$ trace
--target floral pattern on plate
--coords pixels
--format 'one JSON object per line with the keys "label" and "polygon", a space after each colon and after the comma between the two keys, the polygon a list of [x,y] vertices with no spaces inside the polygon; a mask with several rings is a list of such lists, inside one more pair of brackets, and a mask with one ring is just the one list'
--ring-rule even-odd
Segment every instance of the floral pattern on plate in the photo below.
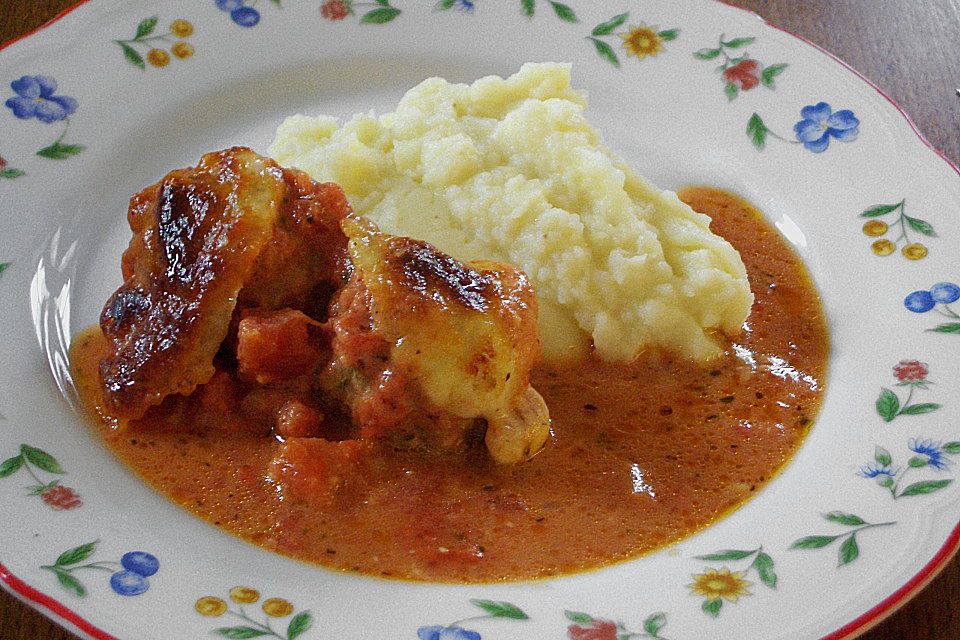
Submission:
{"label": "floral pattern on plate", "polygon": [[726,549],[709,554],[696,556],[696,559],[708,562],[732,563],[751,559],[750,563],[743,566],[740,571],[731,571],[726,565],[718,569],[709,568],[699,574],[693,575],[694,581],[687,586],[693,594],[704,597],[701,609],[710,616],[716,617],[720,614],[724,600],[735,605],[741,596],[752,595],[748,589],[753,583],[746,580],[747,576],[755,571],[760,582],[771,589],[775,589],[778,581],[773,558],[761,546],[751,550]]}
{"label": "floral pattern on plate", "polygon": [[831,106],[824,101],[816,104],[804,106],[800,111],[800,120],[793,125],[795,139],[791,139],[772,131],[758,114],[754,113],[748,121],[746,133],[756,149],[764,150],[768,136],[783,142],[803,145],[806,149],[814,153],[822,153],[828,149],[831,138],[843,142],[852,142],[858,137],[860,121],[851,110],[845,109],[834,112]]}
{"label": "floral pattern on plate", "polygon": [[[262,637],[272,637],[281,640],[294,640],[309,631],[313,625],[313,617],[310,611],[302,611],[294,615],[295,606],[287,599],[272,597],[264,600],[260,603],[261,594],[257,589],[246,586],[236,586],[229,591],[229,598],[237,607],[232,607],[222,598],[215,596],[204,596],[198,599],[193,607],[200,616],[217,618],[226,615],[239,619],[240,625],[218,627],[210,633],[226,638],[239,639]],[[256,619],[251,616],[243,606],[259,603],[263,615]],[[274,622],[290,617],[284,629],[277,629],[273,627]]]}
{"label": "floral pattern on plate", "polygon": [[417,637],[421,640],[481,640],[481,633],[468,629],[463,625],[493,619],[502,619],[518,621],[530,620],[529,616],[521,609],[510,602],[478,599],[474,599],[469,602],[486,613],[482,615],[477,615],[465,618],[446,624],[438,624],[422,626],[417,629]]}
{"label": "floral pattern on plate", "polygon": [[565,610],[564,614],[567,620],[572,623],[567,628],[567,636],[569,640],[625,640],[635,638],[641,639],[645,638],[653,640],[668,640],[660,634],[668,622],[666,614],[659,612],[649,615],[642,623],[642,631],[633,631],[622,622],[615,622],[607,619],[594,617],[587,613]]}
{"label": "floral pattern on plate", "polygon": [[38,150],[36,154],[44,158],[56,160],[64,160],[79,154],[84,150],[84,146],[64,142],[69,126],[69,116],[76,112],[79,105],[78,101],[72,97],[56,93],[58,86],[54,78],[42,75],[25,75],[9,84],[15,95],[7,99],[4,103],[18,119],[25,120],[35,119],[45,124],[64,123],[63,131],[53,143]]}
{"label": "floral pattern on plate", "polygon": [[[61,476],[66,473],[55,458],[41,449],[22,443],[18,454],[4,460],[0,465],[0,478],[6,478],[22,471],[36,483],[28,487],[28,495],[40,497],[42,501],[52,509],[60,511],[75,509],[83,504],[78,494],[72,489],[61,484],[58,478],[46,481],[40,478],[38,473],[43,473]],[[0,273],[8,266],[3,264]]]}
{"label": "floral pattern on plate", "polygon": [[[758,40],[753,35],[720,36],[715,46],[703,48],[721,28],[714,22],[691,43],[686,34],[696,32],[693,16],[687,22],[644,5],[643,21],[630,22],[630,14],[638,15],[638,3],[623,3],[597,11],[588,3],[566,3],[549,0],[520,0],[509,7],[514,17],[526,17],[539,36],[550,26],[567,30],[579,38],[569,50],[573,56],[579,47],[621,83],[635,82],[650,64],[627,64],[627,60],[669,59],[690,74],[707,71],[706,61],[723,62],[715,71],[729,100],[761,86],[773,89],[788,65],[783,62],[768,64],[746,51]],[[946,320],[922,333],[909,353],[917,359],[903,360],[892,369],[897,383],[883,388],[874,408],[881,419],[895,427],[920,424],[924,434],[889,449],[875,445],[873,459],[855,471],[861,484],[897,519],[900,498],[929,500],[933,503],[957,491],[950,475],[954,457],[960,454],[960,444],[929,428],[952,418],[948,400],[958,381],[940,364],[934,370],[945,391],[938,393],[928,376],[939,345],[923,350],[930,333],[960,334],[960,315],[955,304],[960,298],[960,285],[945,281],[907,295],[902,304],[912,313],[941,315]],[[704,616],[694,611],[703,624],[719,625],[732,616],[718,616],[724,601],[733,604],[765,587],[774,595],[778,578],[773,561],[790,548],[802,553],[836,547],[838,569],[861,558],[861,543],[897,524],[895,520],[871,522],[851,513],[834,511],[822,515],[832,528],[828,533],[805,536],[779,548],[731,549],[695,557],[710,564],[688,584],[683,563],[675,562],[674,584],[703,599]],[[802,86],[813,96],[831,99],[803,106],[790,131],[787,110],[779,107],[775,92],[754,91],[749,99],[762,101],[748,121],[746,133],[755,149],[778,153],[796,144],[813,154],[828,154],[832,143],[856,141],[861,123],[855,113],[870,113],[863,104],[844,103],[839,90],[828,93],[811,84]],[[183,590],[172,576],[150,585],[160,566],[154,554],[140,551],[127,552],[118,561],[94,559],[97,541],[67,549],[50,565],[36,564],[38,575],[54,575],[63,591],[83,598],[95,585],[90,576],[109,573],[108,590],[123,596]],[[261,599],[257,589],[238,586],[225,597],[205,596],[195,602],[196,619],[208,624],[210,617],[228,616],[239,624],[204,630],[207,634],[230,638],[273,637],[289,640],[307,635],[316,626],[313,615],[282,598]],[[66,141],[69,125],[81,102],[87,106],[90,89],[70,83],[80,100],[62,93],[53,77],[25,67],[9,73],[11,94],[4,96],[7,117],[63,128],[58,138],[35,153],[44,159],[63,160],[79,155],[86,147]],[[113,40],[112,61],[118,63],[117,47],[127,63],[141,69],[164,67],[194,56],[194,40],[204,44],[193,23],[183,18],[172,20],[161,35],[159,17],[149,17],[138,22],[132,38]],[[899,249],[904,258],[915,261],[928,256],[927,239],[938,237],[931,224],[906,212],[905,198],[897,203],[875,205],[860,213],[873,254],[886,257]],[[27,490],[51,509],[38,509],[50,518],[71,517],[54,512],[75,510],[84,503],[74,490],[59,483],[64,471],[52,455],[24,443],[17,454],[0,462],[0,475],[15,492],[17,480],[32,478]],[[360,24],[416,25],[417,20],[396,20],[400,15],[416,15],[422,25],[448,9],[480,19],[482,0],[442,0],[418,5],[386,1],[323,0],[312,6],[322,21],[340,22],[354,16]],[[397,635],[435,640],[479,640],[481,634],[509,638],[535,627],[526,611],[511,603],[494,600],[472,600],[482,615],[397,631]],[[663,613],[650,614],[638,627],[565,609],[566,634],[574,640],[619,640],[625,638],[662,638],[668,617]],[[30,189],[40,195],[46,189],[42,173],[24,165],[25,151],[6,140],[0,164],[0,186]],[[237,27],[254,28],[269,9],[281,9],[280,0],[213,0]],[[733,131],[742,143],[743,121],[732,117],[717,119],[717,131]],[[771,47],[770,60],[789,59],[790,50],[765,39]],[[910,211],[931,211],[929,199],[911,196]],[[894,267],[904,261],[884,261],[883,278],[900,273]],[[813,157],[805,153],[797,167],[814,167]],[[293,11],[272,11],[270,17],[280,21]],[[127,33],[132,24],[114,25],[114,34]],[[879,562],[877,554],[864,554],[863,563]],[[789,73],[785,77],[799,85],[806,81]],[[658,56],[665,51],[677,51],[681,56]],[[859,202],[877,201],[868,192]],[[169,51],[152,46],[159,41],[169,46]],[[92,508],[92,504],[74,513],[79,517]],[[6,441],[11,452],[19,439]],[[918,402],[916,397],[946,402]],[[717,94],[716,84],[703,89]],[[850,183],[843,188],[855,191],[857,184]],[[664,30],[649,23],[671,25]],[[873,480],[880,490],[861,480]],[[497,618],[506,626],[491,624]],[[10,264],[2,262],[0,273]]]}
{"label": "floral pattern on plate", "polygon": [[[895,252],[900,242],[905,242],[901,252],[904,257],[910,260],[919,260],[925,258],[928,254],[928,248],[922,243],[912,241],[910,237],[911,231],[927,237],[937,237],[932,225],[923,219],[907,215],[905,211],[905,199],[897,203],[874,205],[861,213],[859,217],[870,218],[863,225],[862,229],[864,234],[871,237],[879,237],[870,246],[872,251],[875,255],[883,257]],[[893,240],[882,238],[890,229],[896,229],[900,232]],[[879,219],[897,212],[896,219],[889,221]]]}
{"label": "floral pattern on plate", "polygon": [[[118,39],[113,41],[120,47],[127,62],[142,70],[146,70],[146,64],[159,68],[165,67],[171,62],[171,53],[175,59],[186,60],[194,55],[194,46],[185,40],[194,33],[193,23],[180,17],[171,22],[166,32],[157,34],[156,29],[159,20],[157,16],[142,19],[137,25],[134,37],[129,39]],[[161,43],[166,44],[174,38],[169,51],[156,45]]]}
{"label": "floral pattern on plate", "polygon": [[732,101],[743,91],[749,91],[760,85],[771,89],[775,88],[775,79],[790,65],[783,63],[765,65],[746,51],[739,54],[739,50],[755,42],[756,37],[738,37],[727,39],[721,34],[715,47],[708,47],[697,50],[693,54],[696,59],[703,61],[721,60],[721,64],[716,69],[724,84],[724,91],[728,99]]}
{"label": "floral pattern on plate", "polygon": [[904,497],[927,495],[943,489],[952,483],[952,479],[948,478],[931,479],[916,481],[904,487],[904,480],[911,471],[926,469],[937,473],[946,471],[952,462],[949,457],[960,454],[960,441],[941,443],[929,439],[911,438],[908,442],[908,449],[914,454],[904,466],[896,466],[894,456],[886,449],[877,445],[874,454],[874,460],[860,468],[858,473],[862,477],[875,480],[878,485],[888,490],[894,500]]}
{"label": "floral pattern on plate", "polygon": [[107,561],[84,562],[95,553],[98,540],[74,547],[60,554],[53,564],[39,567],[53,573],[62,587],[79,597],[87,596],[87,589],[83,582],[74,574],[79,571],[94,571],[110,573],[108,584],[116,594],[124,596],[135,596],[143,594],[150,588],[149,578],[159,571],[160,563],[154,555],[141,551],[133,551],[123,554],[119,562]]}

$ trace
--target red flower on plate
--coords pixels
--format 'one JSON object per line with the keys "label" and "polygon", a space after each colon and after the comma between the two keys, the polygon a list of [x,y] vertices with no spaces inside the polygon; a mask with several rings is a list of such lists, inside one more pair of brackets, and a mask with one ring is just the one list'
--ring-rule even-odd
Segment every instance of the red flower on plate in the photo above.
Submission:
{"label": "red flower on plate", "polygon": [[928,372],[928,368],[926,364],[916,360],[903,360],[894,366],[894,375],[899,381],[908,383],[921,382],[926,379]]}
{"label": "red flower on plate", "polygon": [[44,490],[40,495],[42,500],[53,509],[58,510],[69,510],[82,506],[82,501],[73,489],[60,485],[55,485]]}
{"label": "red flower on plate", "polygon": [[568,637],[572,640],[617,640],[617,626],[612,622],[604,620],[593,620],[589,626],[571,625],[568,628]]}
{"label": "red flower on plate", "polygon": [[344,0],[326,0],[321,7],[321,14],[323,18],[334,21],[346,18],[350,13],[350,8]]}
{"label": "red flower on plate", "polygon": [[727,83],[732,84],[741,90],[749,90],[757,86],[760,81],[760,77],[761,67],[758,61],[751,59],[747,59],[741,61],[735,65],[730,67],[723,71],[722,76]]}

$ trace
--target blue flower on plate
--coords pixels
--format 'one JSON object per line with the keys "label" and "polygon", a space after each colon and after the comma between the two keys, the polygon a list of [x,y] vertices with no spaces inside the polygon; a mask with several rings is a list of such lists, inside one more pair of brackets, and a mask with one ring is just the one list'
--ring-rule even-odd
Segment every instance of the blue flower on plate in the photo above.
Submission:
{"label": "blue flower on plate", "polygon": [[945,457],[945,452],[940,443],[929,440],[919,440],[912,437],[907,444],[910,450],[925,457],[925,459],[920,459],[924,464],[938,470],[943,470],[948,467],[949,462]]}
{"label": "blue flower on plate", "polygon": [[859,121],[851,110],[844,110],[833,112],[831,106],[825,102],[821,102],[815,105],[807,105],[801,109],[801,120],[794,125],[794,129],[797,139],[809,150],[816,153],[821,153],[828,148],[831,137],[844,142],[849,142],[855,140],[858,134]]}
{"label": "blue flower on plate", "polygon": [[894,469],[887,465],[882,465],[870,463],[862,467],[859,472],[860,475],[865,478],[875,478],[883,476],[892,478],[896,477],[900,470],[899,468]]}
{"label": "blue flower on plate", "polygon": [[455,625],[444,626],[440,625],[420,627],[417,631],[417,635],[420,640],[481,640],[481,636],[478,632],[465,629]]}
{"label": "blue flower on plate", "polygon": [[24,76],[10,83],[11,88],[17,95],[6,100],[5,104],[17,118],[24,119],[36,118],[45,123],[51,123],[63,120],[75,112],[79,103],[72,97],[55,95],[57,84],[53,78],[38,75],[36,76]]}
{"label": "blue flower on plate", "polygon": [[475,7],[475,3],[471,0],[455,0],[453,6],[467,13],[472,13]]}

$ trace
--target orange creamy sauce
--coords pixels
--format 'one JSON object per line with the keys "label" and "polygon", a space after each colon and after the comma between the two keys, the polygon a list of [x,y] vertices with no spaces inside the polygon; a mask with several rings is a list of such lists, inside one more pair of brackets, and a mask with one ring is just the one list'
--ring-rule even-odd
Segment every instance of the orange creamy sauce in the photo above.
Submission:
{"label": "orange creamy sauce", "polygon": [[[324,508],[285,498],[266,474],[279,442],[268,437],[196,429],[176,422],[175,415],[144,419],[119,430],[100,420],[100,431],[107,445],[154,488],[207,521],[264,548],[336,569],[415,580],[474,582],[536,578],[590,569],[640,555],[679,540],[715,521],[761,490],[799,447],[819,410],[828,353],[827,330],[817,294],[802,263],[781,236],[748,203],[722,190],[698,186],[681,192],[682,200],[713,218],[712,228],[741,252],[756,300],[744,332],[726,345],[724,357],[702,366],[660,354],[645,354],[629,366],[590,360],[565,369],[540,366],[531,381],[550,407],[554,433],[544,450],[526,464],[497,468],[482,455],[459,459],[386,451],[365,462],[362,485]],[[71,354],[77,386],[88,407],[97,405],[96,369],[105,342],[96,327],[76,339]]]}

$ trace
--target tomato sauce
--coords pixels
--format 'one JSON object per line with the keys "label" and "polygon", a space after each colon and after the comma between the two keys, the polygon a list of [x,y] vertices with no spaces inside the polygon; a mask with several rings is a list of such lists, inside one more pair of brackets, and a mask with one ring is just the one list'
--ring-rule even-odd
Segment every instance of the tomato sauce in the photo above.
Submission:
{"label": "tomato sauce", "polygon": [[[724,356],[702,366],[662,353],[647,353],[628,366],[591,359],[568,368],[538,366],[531,381],[549,405],[554,433],[544,449],[527,463],[499,467],[480,455],[457,458],[388,450],[368,452],[360,477],[332,502],[317,504],[282,495],[268,473],[279,442],[256,429],[224,430],[182,423],[176,411],[146,417],[121,428],[107,419],[95,421],[106,444],[150,485],[196,515],[237,536],[268,549],[334,569],[402,579],[454,582],[486,582],[540,578],[595,568],[641,555],[682,539],[714,522],[762,490],[800,446],[820,408],[828,355],[827,328],[815,287],[797,255],[755,208],[727,191],[695,186],[680,193],[682,199],[713,218],[712,229],[730,241],[743,255],[756,301],[741,336],[726,341]],[[93,414],[98,403],[97,365],[106,345],[95,327],[76,337],[71,355],[78,391]]]}

